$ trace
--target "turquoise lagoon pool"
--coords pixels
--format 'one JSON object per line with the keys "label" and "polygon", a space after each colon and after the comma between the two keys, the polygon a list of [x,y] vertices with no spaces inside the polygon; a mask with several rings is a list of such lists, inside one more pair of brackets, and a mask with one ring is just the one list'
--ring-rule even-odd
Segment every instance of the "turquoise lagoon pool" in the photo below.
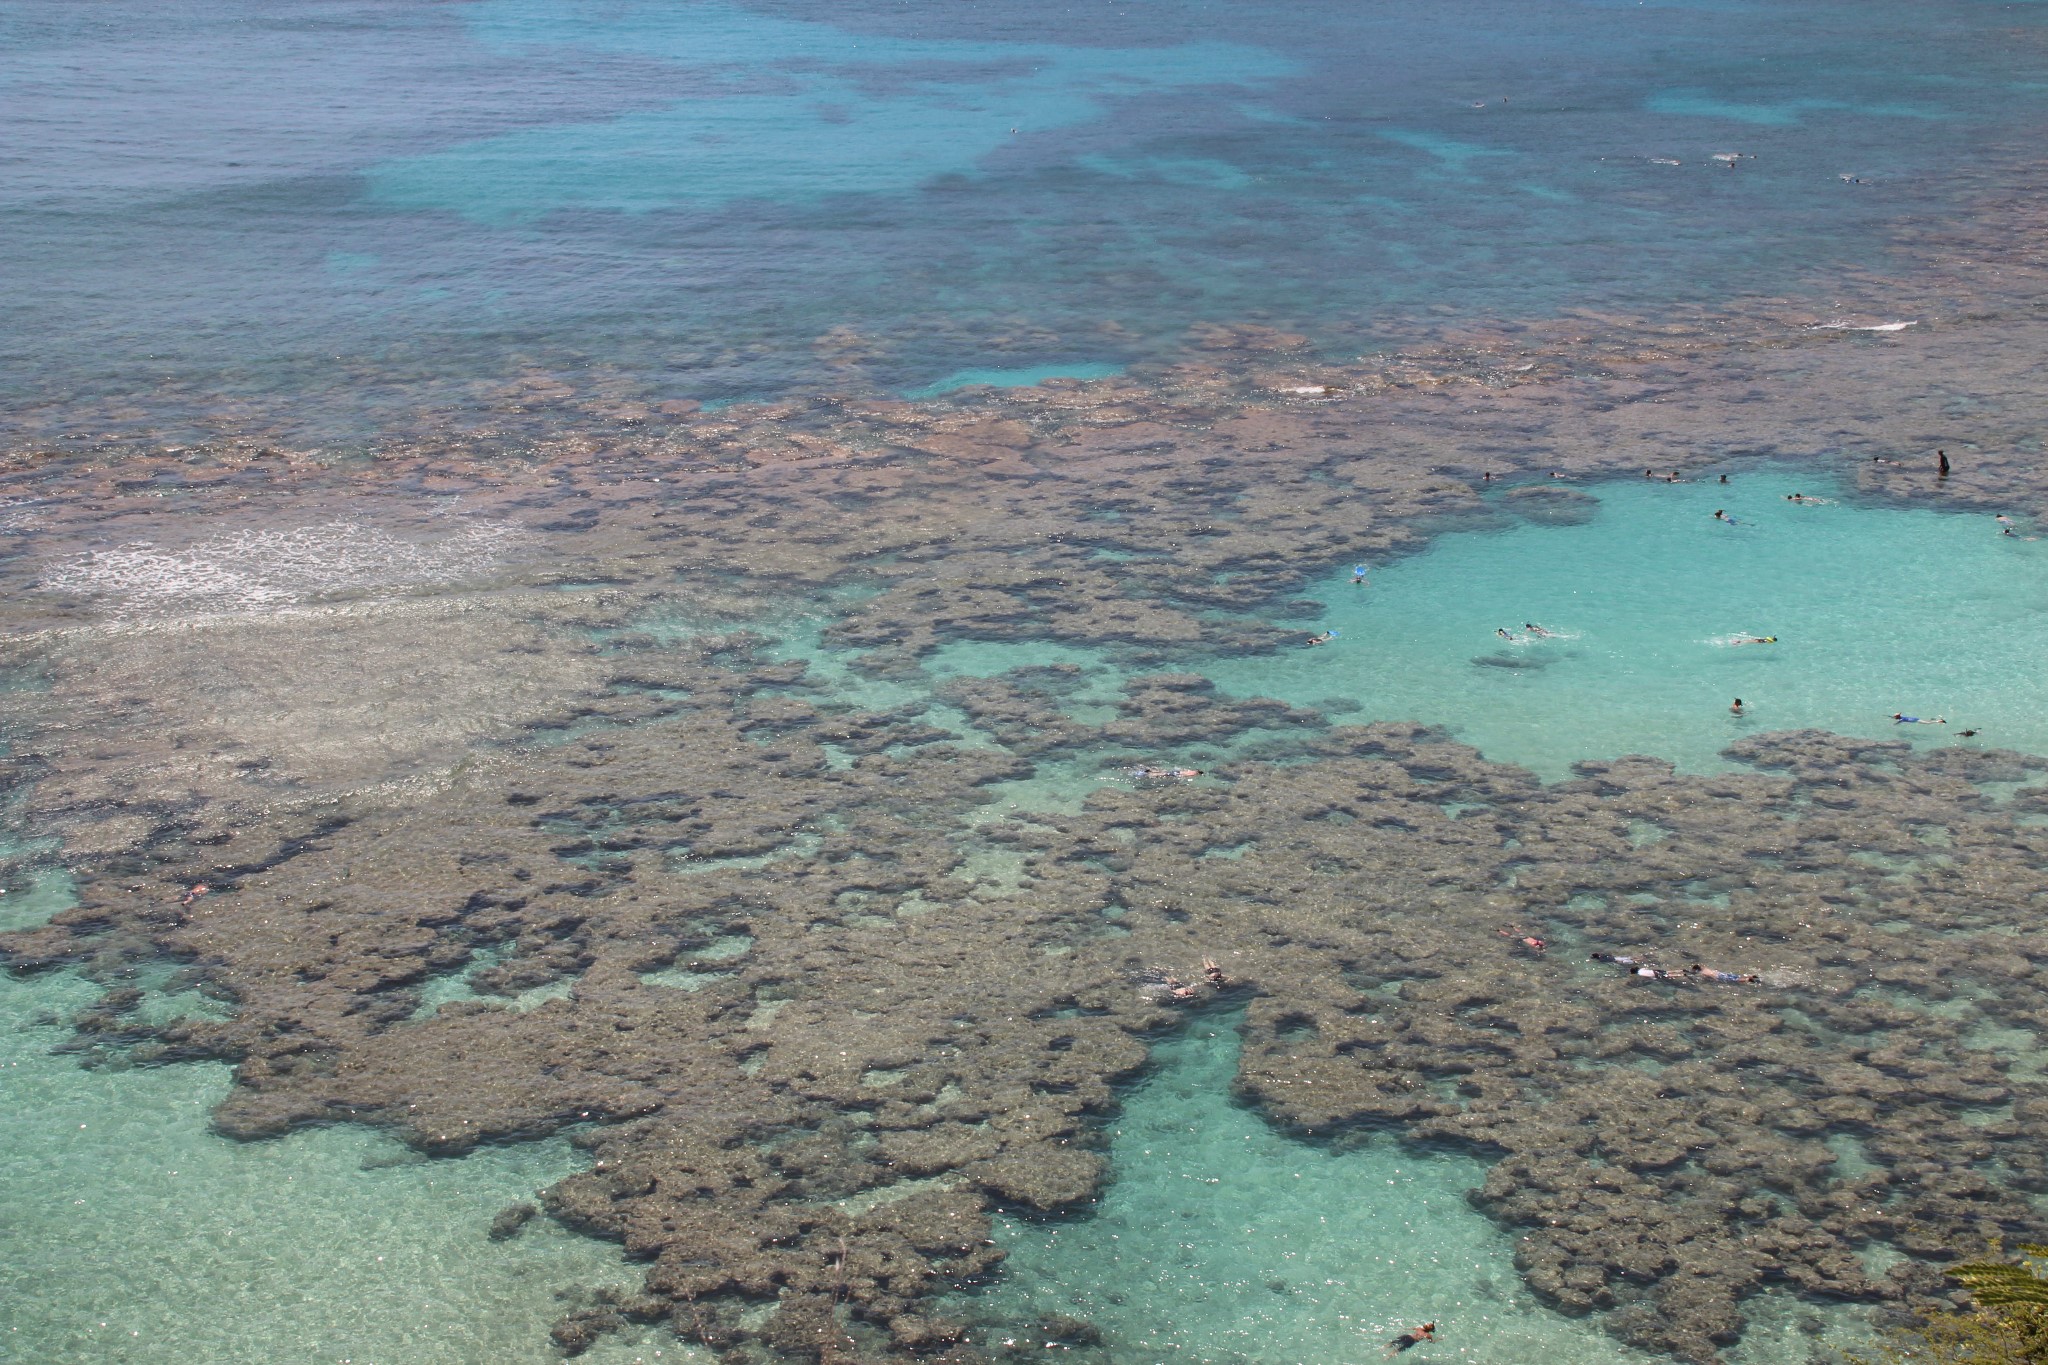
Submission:
{"label": "turquoise lagoon pool", "polygon": [[[1834,482],[1809,471],[1764,470],[1675,486],[1643,479],[1589,486],[1598,503],[1584,525],[1519,524],[1504,530],[1445,534],[1422,554],[1371,569],[1366,585],[1353,586],[1349,565],[1331,566],[1312,596],[1327,606],[1315,625],[1340,631],[1331,644],[1267,657],[1215,661],[1202,669],[1227,691],[1312,705],[1324,697],[1355,699],[1371,719],[1414,719],[1442,726],[1492,757],[1561,778],[1575,760],[1646,752],[1699,772],[1721,765],[1720,749],[1747,734],[1796,728],[2048,751],[2048,547],[2027,527],[2008,537],[1991,515],[1854,501]],[[1947,718],[1949,725],[1896,726],[1897,713]],[[1775,645],[1735,645],[1750,636],[1777,637]],[[1560,638],[1531,638],[1531,621]],[[1795,491],[1827,502],[1790,503]]]}

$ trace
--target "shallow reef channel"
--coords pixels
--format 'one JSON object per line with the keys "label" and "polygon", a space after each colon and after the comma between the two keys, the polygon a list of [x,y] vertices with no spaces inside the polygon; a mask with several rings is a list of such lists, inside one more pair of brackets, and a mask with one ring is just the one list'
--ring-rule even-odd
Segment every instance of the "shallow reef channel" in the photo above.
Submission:
{"label": "shallow reef channel", "polygon": [[1086,1216],[1068,1220],[998,1219],[998,1235],[1009,1254],[995,1287],[967,1312],[990,1322],[982,1344],[999,1360],[1044,1359],[1048,1348],[1115,1361],[1174,1361],[1245,1365],[1261,1362],[1335,1362],[1373,1357],[1396,1335],[1427,1319],[1440,1321],[1441,1338],[1414,1359],[1645,1365],[1659,1357],[1630,1349],[1584,1321],[1542,1306],[1513,1273],[1514,1238],[1473,1207],[1466,1194],[1485,1179],[1485,1162],[1469,1154],[1407,1146],[1386,1133],[1349,1144],[1320,1143],[1282,1134],[1231,1095],[1240,1055],[1241,1011],[1203,1015],[1153,1048],[1151,1073],[1130,1092],[1111,1128],[1112,1181]]}

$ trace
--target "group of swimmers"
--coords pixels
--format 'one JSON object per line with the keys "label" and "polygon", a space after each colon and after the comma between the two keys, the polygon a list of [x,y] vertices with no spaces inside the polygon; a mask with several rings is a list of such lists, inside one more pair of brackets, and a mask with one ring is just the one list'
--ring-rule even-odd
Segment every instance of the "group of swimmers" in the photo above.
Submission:
{"label": "group of swimmers", "polygon": [[1706,967],[1696,963],[1677,970],[1660,968],[1631,956],[1595,952],[1588,957],[1590,961],[1606,963],[1623,968],[1629,975],[1647,979],[1670,981],[1699,980],[1724,983],[1761,984],[1761,975],[1754,973],[1734,973]]}
{"label": "group of swimmers", "polygon": [[[1666,981],[1697,980],[1726,983],[1757,984],[1762,980],[1758,974],[1725,972],[1696,963],[1679,970],[1669,970],[1657,967],[1634,957],[1595,951],[1588,960],[1622,967],[1632,976]],[[1548,946],[1546,939],[1527,933],[1518,925],[1500,927],[1496,932],[1539,958],[1546,954]]]}
{"label": "group of swimmers", "polygon": [[1213,958],[1204,957],[1201,982],[1187,982],[1160,968],[1152,968],[1144,975],[1152,984],[1163,989],[1167,1000],[1177,1004],[1190,1003],[1198,998],[1204,989],[1223,990],[1233,984]]}

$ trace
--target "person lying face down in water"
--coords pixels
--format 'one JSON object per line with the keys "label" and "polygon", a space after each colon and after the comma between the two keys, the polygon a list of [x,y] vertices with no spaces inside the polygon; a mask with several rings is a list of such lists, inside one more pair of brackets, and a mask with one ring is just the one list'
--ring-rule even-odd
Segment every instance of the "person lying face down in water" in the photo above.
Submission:
{"label": "person lying face down in water", "polygon": [[1305,643],[1309,646],[1316,646],[1328,643],[1338,637],[1339,631],[1331,629],[1309,638]]}
{"label": "person lying face down in water", "polygon": [[1385,1353],[1389,1357],[1402,1353],[1420,1343],[1435,1340],[1436,1323],[1432,1320],[1394,1338],[1389,1344]]}
{"label": "person lying face down in water", "polygon": [[1901,713],[1894,713],[1892,717],[1895,724],[1935,724],[1946,725],[1947,721],[1943,718],[1922,718]]}
{"label": "person lying face down in water", "polygon": [[1539,625],[1533,623],[1525,622],[1524,629],[1533,636],[1540,638],[1554,638],[1554,633],[1548,631]]}
{"label": "person lying face down in water", "polygon": [[1168,779],[1189,780],[1201,776],[1203,770],[1181,767],[1168,768],[1149,765],[1135,765],[1127,770],[1132,776],[1142,779]]}
{"label": "person lying face down in water", "polygon": [[1685,975],[1681,972],[1664,970],[1648,964],[1634,957],[1597,952],[1590,955],[1589,960],[1621,966],[1629,975],[1656,980],[1681,980]]}
{"label": "person lying face down in water", "polygon": [[1540,956],[1547,950],[1547,942],[1541,938],[1524,934],[1519,925],[1497,929],[1499,936],[1510,938]]}
{"label": "person lying face down in water", "polygon": [[1686,971],[1708,981],[1733,983],[1754,984],[1761,983],[1760,975],[1752,973],[1731,973],[1703,967],[1699,964],[1691,964]]}
{"label": "person lying face down in water", "polygon": [[1778,637],[1772,636],[1765,637],[1745,636],[1732,639],[1729,644],[1737,646],[1757,644],[1774,643],[1778,642]]}

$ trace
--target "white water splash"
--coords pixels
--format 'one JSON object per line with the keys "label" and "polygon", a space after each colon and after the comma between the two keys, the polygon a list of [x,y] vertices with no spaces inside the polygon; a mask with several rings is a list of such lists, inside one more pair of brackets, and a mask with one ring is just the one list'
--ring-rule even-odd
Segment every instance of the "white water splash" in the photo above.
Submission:
{"label": "white water splash", "polygon": [[1811,324],[1810,330],[1836,330],[1882,332],[1898,332],[1917,325],[1919,320],[1889,322],[1876,324],[1857,324],[1842,320]]}
{"label": "white water splash", "polygon": [[167,610],[240,613],[274,610],[337,593],[403,590],[472,577],[499,565],[527,532],[511,522],[479,522],[433,542],[415,543],[358,523],[338,522],[287,529],[231,532],[176,550],[162,550],[146,542],[86,554],[53,568],[41,578],[41,588],[107,602],[128,613]]}

